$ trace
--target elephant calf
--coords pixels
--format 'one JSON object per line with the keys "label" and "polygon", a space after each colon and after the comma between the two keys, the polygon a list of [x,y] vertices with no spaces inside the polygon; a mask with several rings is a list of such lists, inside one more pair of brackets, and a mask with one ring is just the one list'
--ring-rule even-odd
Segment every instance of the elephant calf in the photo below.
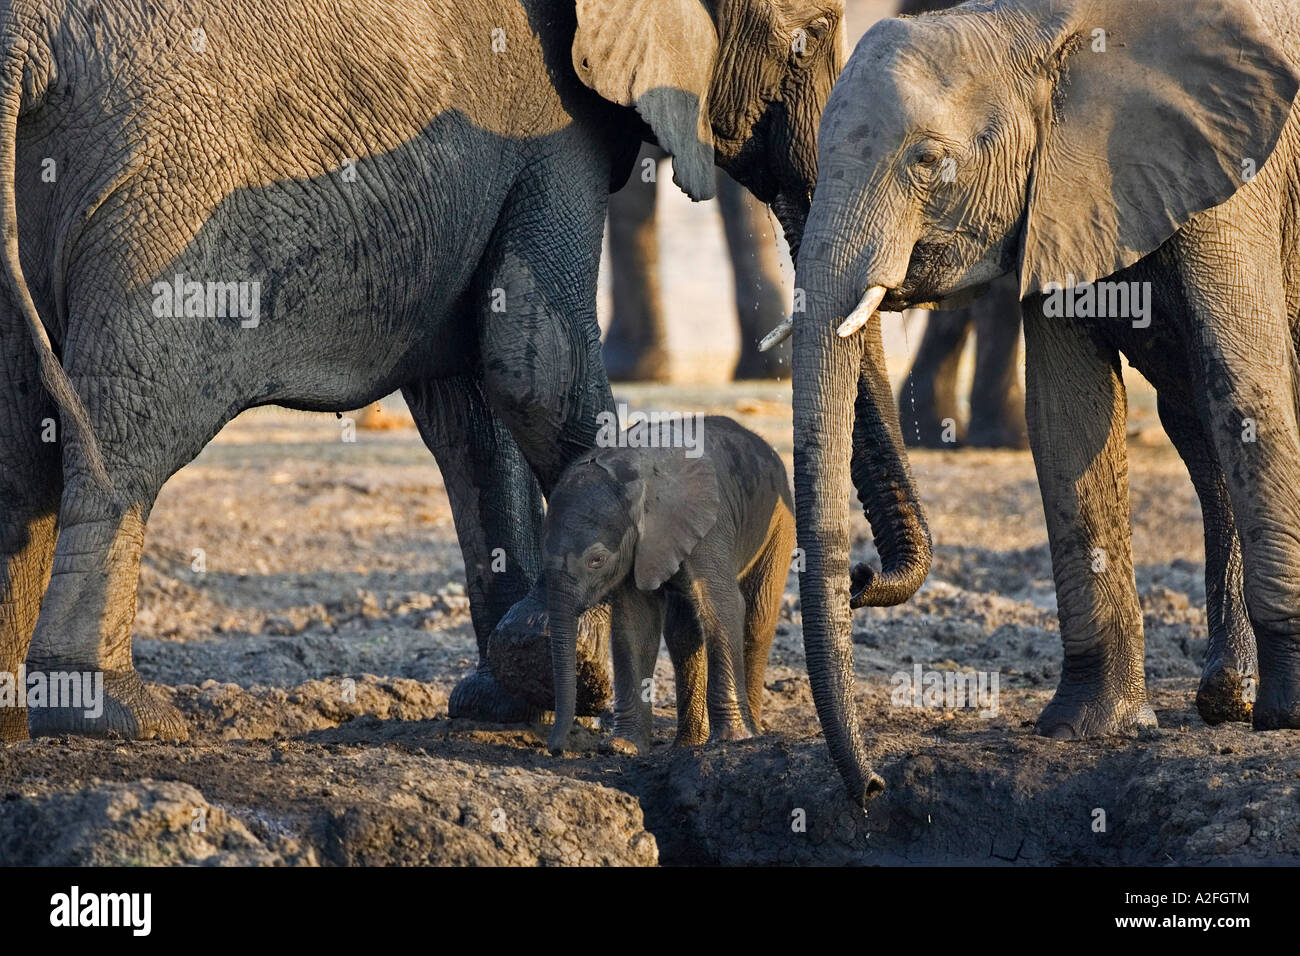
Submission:
{"label": "elephant calf", "polygon": [[[703,438],[692,447],[622,447],[597,449],[577,459],[563,474],[551,498],[543,534],[543,562],[548,588],[557,715],[549,744],[553,754],[562,751],[574,718],[577,614],[609,598],[613,600],[612,641],[615,681],[615,735],[647,751],[651,734],[651,695],[643,691],[655,668],[661,629],[667,641],[678,687],[678,745],[694,745],[715,739],[744,739],[758,729],[764,673],[796,533],[786,467],[764,440],[728,418],[711,416],[697,422]],[[746,693],[739,693],[736,678],[743,670]],[[656,436],[672,438],[672,430],[664,428]],[[679,446],[683,442],[659,441],[654,444]]]}

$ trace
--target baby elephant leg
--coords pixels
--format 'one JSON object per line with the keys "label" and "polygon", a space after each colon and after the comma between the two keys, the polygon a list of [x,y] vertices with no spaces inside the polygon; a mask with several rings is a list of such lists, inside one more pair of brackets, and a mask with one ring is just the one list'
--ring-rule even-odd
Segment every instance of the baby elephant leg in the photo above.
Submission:
{"label": "baby elephant leg", "polygon": [[767,539],[759,555],[739,582],[745,602],[744,645],[744,665],[745,687],[753,731],[758,734],[763,728],[761,717],[766,668],[779,617],[795,541],[795,525],[793,516],[784,502],[779,502],[773,516]]}
{"label": "baby elephant leg", "polygon": [[612,604],[612,623],[611,644],[614,672],[614,737],[633,745],[640,754],[649,752],[652,736],[654,674],[663,622],[663,599],[656,594],[648,594],[628,586],[617,593]]}
{"label": "baby elephant leg", "polygon": [[704,637],[694,610],[686,599],[670,591],[667,596],[664,634],[674,669],[676,692],[677,726],[675,746],[700,746],[709,738],[709,719],[706,698],[708,668]]}
{"label": "baby elephant leg", "polygon": [[739,692],[739,684],[744,671],[744,627],[745,603],[733,572],[728,576],[717,574],[692,581],[691,600],[703,634],[708,661],[707,701],[712,740],[739,740],[753,736],[749,729],[748,702]]}

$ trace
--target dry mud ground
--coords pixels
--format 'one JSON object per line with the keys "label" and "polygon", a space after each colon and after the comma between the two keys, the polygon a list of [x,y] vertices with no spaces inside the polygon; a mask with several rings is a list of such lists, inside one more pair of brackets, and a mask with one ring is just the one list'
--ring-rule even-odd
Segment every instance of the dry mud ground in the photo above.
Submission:
{"label": "dry mud ground", "polygon": [[[859,702],[885,790],[865,816],[846,805],[817,726],[804,667],[796,579],[791,577],[767,682],[765,737],[682,752],[670,747],[674,701],[668,657],[661,656],[656,747],[646,759],[601,754],[593,731],[590,752],[558,759],[544,753],[545,726],[486,726],[446,717],[447,694],[476,658],[450,513],[436,467],[411,427],[359,432],[349,444],[335,418],[265,410],[242,416],[165,488],[150,525],[136,633],[137,666],[184,712],[193,730],[189,744],[49,738],[0,748],[0,863],[412,864],[655,863],[1193,863],[1300,860],[1300,732],[1252,733],[1242,725],[1208,728],[1192,705],[1206,634],[1198,507],[1180,463],[1152,420],[1149,395],[1134,400],[1133,493],[1138,580],[1147,614],[1147,673],[1161,727],[1138,737],[1070,745],[1036,738],[1031,723],[1056,683],[1060,654],[1041,506],[1027,453],[917,453],[913,461],[933,522],[938,552],[934,573],[916,600],[903,608],[859,613],[854,633]],[[790,461],[787,385],[623,388],[633,406],[728,413],[765,434]],[[916,666],[997,672],[1001,690],[997,714],[891,706],[890,675]],[[858,517],[856,551],[870,557],[869,531]]]}

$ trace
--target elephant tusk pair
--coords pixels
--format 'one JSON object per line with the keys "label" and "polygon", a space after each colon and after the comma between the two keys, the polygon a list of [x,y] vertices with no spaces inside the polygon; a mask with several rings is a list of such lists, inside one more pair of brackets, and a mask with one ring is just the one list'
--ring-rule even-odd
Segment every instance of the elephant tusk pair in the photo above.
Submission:
{"label": "elephant tusk pair", "polygon": [[[877,285],[868,289],[857,306],[837,330],[838,336],[844,338],[851,336],[865,326],[876,312],[888,291],[885,287]],[[766,352],[783,342],[791,336],[793,331],[793,316],[786,319],[766,336],[759,345],[760,352]]]}

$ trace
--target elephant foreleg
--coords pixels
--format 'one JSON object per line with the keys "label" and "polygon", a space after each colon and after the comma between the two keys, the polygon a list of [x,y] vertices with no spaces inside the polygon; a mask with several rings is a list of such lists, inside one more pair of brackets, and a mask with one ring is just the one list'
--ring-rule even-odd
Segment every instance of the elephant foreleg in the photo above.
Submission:
{"label": "elephant foreleg", "polygon": [[1205,571],[1208,644],[1197,700],[1198,710],[1207,723],[1215,724],[1227,721],[1249,721],[1258,679],[1258,667],[1254,633],[1251,627],[1244,597],[1242,555],[1225,475],[1190,395],[1176,400],[1162,391],[1157,400],[1162,425],[1187,467],[1199,499],[1203,517],[1206,563]]}
{"label": "elephant foreleg", "polygon": [[1127,401],[1117,353],[1069,323],[1044,317],[1037,301],[1024,309],[1027,350],[1028,426],[1048,529],[1064,654],[1060,686],[1036,723],[1039,734],[1073,740],[1123,731],[1137,725],[1154,725],[1156,718],[1145,696],[1143,624],[1132,560],[1126,439]]}
{"label": "elephant foreleg", "polygon": [[468,373],[453,378],[419,381],[402,390],[424,440],[438,462],[451,505],[465,568],[467,589],[478,651],[477,670],[457,684],[449,700],[449,716],[501,722],[524,721],[535,711],[525,700],[500,687],[489,669],[487,647],[490,634],[511,606],[524,597],[539,574],[538,535],[543,509],[541,490],[512,435],[491,409],[478,376]]}

